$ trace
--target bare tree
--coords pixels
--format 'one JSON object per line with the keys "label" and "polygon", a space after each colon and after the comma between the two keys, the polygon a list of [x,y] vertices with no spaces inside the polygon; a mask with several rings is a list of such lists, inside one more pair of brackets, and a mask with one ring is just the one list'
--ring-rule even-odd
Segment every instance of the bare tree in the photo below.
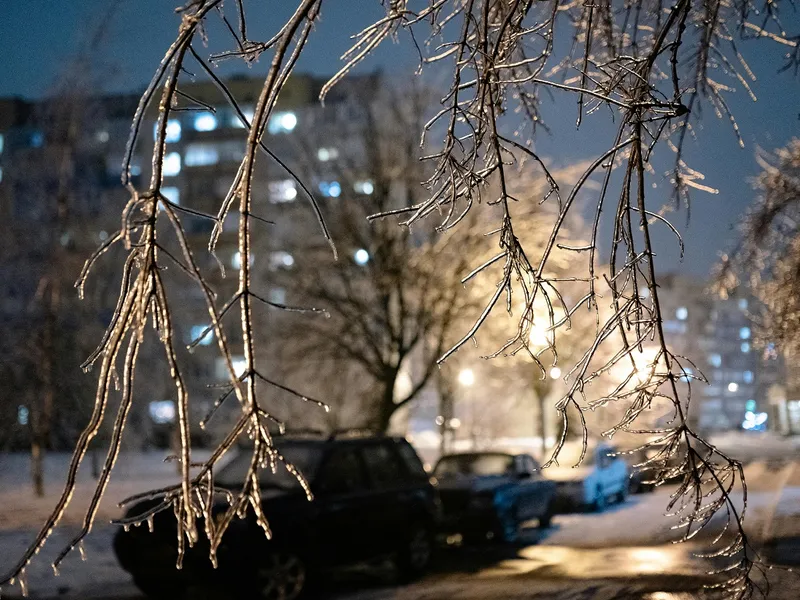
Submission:
{"label": "bare tree", "polygon": [[755,339],[763,344],[770,342],[777,344],[790,356],[796,356],[800,349],[800,238],[800,140],[794,139],[785,147],[772,154],[760,152],[757,158],[763,170],[754,183],[759,195],[741,228],[741,241],[730,255],[724,257],[718,277],[723,292],[733,291],[739,284],[747,285],[760,301],[762,309],[754,313],[757,325]]}
{"label": "bare tree", "polygon": [[[684,200],[690,188],[705,189],[701,176],[682,161],[683,145],[702,101],[729,118],[725,78],[746,88],[751,74],[733,39],[759,36],[788,48],[788,67],[800,60],[797,39],[786,36],[778,14],[785,3],[765,2],[758,13],[748,0],[662,3],[649,1],[587,4],[517,0],[429,0],[417,10],[406,0],[384,1],[385,17],[359,31],[342,69],[322,90],[322,97],[377,46],[405,29],[417,38],[426,26],[430,34],[420,63],[441,65],[453,76],[437,113],[422,127],[430,173],[422,201],[373,215],[415,226],[433,218],[441,231],[457,229],[481,202],[493,212],[485,240],[497,252],[465,276],[493,278],[496,284],[474,324],[439,359],[445,360],[473,338],[494,310],[511,310],[520,298],[525,306],[515,331],[493,354],[526,353],[540,368],[577,309],[597,310],[603,291],[613,310],[574,365],[566,370],[570,383],[556,407],[562,417],[562,434],[552,452],[559,453],[572,419],[582,419],[581,403],[593,381],[615,366],[624,365],[628,373],[605,399],[628,406],[620,421],[606,432],[639,431],[635,423],[656,398],[666,399],[674,408],[673,424],[656,432],[662,452],[648,462],[658,483],[678,474],[682,481],[668,509],[682,513],[683,539],[692,538],[721,512],[729,521],[716,540],[718,554],[731,560],[718,591],[732,597],[749,597],[757,588],[751,574],[756,556],[743,529],[744,509],[730,493],[743,484],[742,467],[699,437],[686,420],[688,398],[678,384],[688,360],[671,352],[664,341],[651,228],[671,225],[657,212],[664,199],[649,195],[653,156],[674,151],[673,197]],[[117,455],[123,428],[133,399],[138,353],[149,322],[156,327],[179,402],[181,481],[176,486],[148,494],[161,500],[151,512],[172,508],[176,514],[179,555],[203,533],[208,539],[211,561],[230,521],[250,506],[267,536],[271,530],[261,509],[258,470],[278,467],[282,460],[266,425],[275,417],[265,409],[264,392],[281,385],[261,372],[254,335],[253,306],[264,299],[254,285],[249,259],[242,260],[236,293],[218,306],[185,239],[180,214],[193,209],[172,203],[161,193],[166,130],[169,114],[193,100],[180,94],[186,71],[199,71],[214,80],[246,125],[247,144],[240,169],[217,215],[206,215],[218,225],[209,243],[213,251],[222,222],[233,205],[238,203],[240,256],[249,257],[260,221],[252,199],[256,158],[279,161],[264,140],[268,120],[326,1],[298,0],[296,10],[264,43],[251,39],[243,2],[233,2],[238,28],[221,12],[223,0],[192,0],[182,7],[180,29],[146,90],[134,118],[123,178],[131,193],[120,231],[87,263],[86,272],[111,244],[122,243],[127,251],[117,312],[92,362],[98,362],[97,406],[76,448],[63,494],[32,546],[2,582],[20,575],[58,522],[74,490],[75,473],[104,416],[117,366],[121,362],[121,399],[108,456],[82,530],[58,558],[56,564],[88,533]],[[184,375],[177,362],[164,261],[174,261],[195,279],[205,296],[219,349],[228,366],[230,391],[240,404],[241,416],[198,474],[190,475],[189,404]],[[603,108],[615,119],[615,135],[563,198],[558,183],[528,142],[541,121],[540,101],[542,89],[577,99],[577,123]],[[514,157],[522,155],[539,165],[550,186],[543,198],[558,207],[551,235],[541,252],[525,249],[512,214]],[[228,498],[228,509],[215,520],[208,514],[214,497],[213,466],[245,431],[254,438],[251,473],[241,491]],[[219,80],[208,63],[239,56],[250,63],[266,55],[269,65],[252,119],[245,118],[232,94]],[[129,167],[145,110],[157,98],[159,111],[150,182],[134,188]],[[564,243],[560,229],[593,176],[600,180],[588,243],[576,248]],[[584,292],[567,305],[559,276],[548,276],[548,263],[558,247],[585,259]],[[192,44],[206,32],[206,20],[225,19],[233,50],[205,58]],[[235,370],[220,316],[234,307],[239,312],[244,350],[244,370]],[[609,266],[600,272],[598,250],[599,225],[604,208],[613,219]],[[543,321],[554,335],[545,349],[530,348],[530,330]],[[644,377],[636,356],[649,338],[658,346]],[[180,256],[167,251],[161,240],[171,235],[179,241]],[[610,360],[594,360],[603,343],[616,349]],[[560,55],[561,34],[572,38],[571,51]],[[669,466],[677,448],[684,448],[678,467]],[[197,531],[196,514],[205,514],[205,532]],[[454,271],[461,265],[457,254],[447,268]],[[323,237],[330,237],[326,224],[320,220]],[[320,208],[308,193],[315,214]]]}

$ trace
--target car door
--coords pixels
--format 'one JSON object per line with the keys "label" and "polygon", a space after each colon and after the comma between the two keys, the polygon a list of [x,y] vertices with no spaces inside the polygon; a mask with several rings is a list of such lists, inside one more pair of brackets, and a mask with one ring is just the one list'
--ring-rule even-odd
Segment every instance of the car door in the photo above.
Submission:
{"label": "car door", "polygon": [[539,467],[535,460],[529,455],[518,455],[516,459],[518,496],[518,516],[522,520],[539,518],[546,510],[550,497],[547,488],[548,484],[539,471]]}
{"label": "car door", "polygon": [[412,514],[413,490],[409,483],[407,473],[399,455],[388,439],[364,444],[360,447],[374,496],[374,509],[363,515],[364,519],[369,521],[372,553],[381,554],[395,550],[401,540],[406,527],[411,525]]}
{"label": "car door", "polygon": [[319,474],[315,481],[315,495],[319,508],[318,521],[316,525],[319,550],[321,558],[332,563],[345,563],[363,560],[369,551],[368,545],[371,537],[370,524],[363,517],[373,509],[374,498],[357,445],[349,443],[342,443],[335,446],[321,464]]}

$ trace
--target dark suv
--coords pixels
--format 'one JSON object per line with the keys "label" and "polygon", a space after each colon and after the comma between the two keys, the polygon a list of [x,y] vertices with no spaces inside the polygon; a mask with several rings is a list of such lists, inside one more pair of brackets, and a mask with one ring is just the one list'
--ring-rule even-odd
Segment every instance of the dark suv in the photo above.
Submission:
{"label": "dark suv", "polygon": [[[182,571],[176,571],[176,523],[171,510],[156,514],[153,534],[145,527],[121,528],[114,539],[114,549],[121,566],[131,573],[137,586],[150,597],[178,598],[187,593],[195,597],[199,590],[219,589],[223,596],[293,599],[300,597],[317,574],[333,567],[392,556],[402,578],[411,578],[423,572],[430,561],[438,507],[434,490],[416,452],[405,439],[386,437],[335,437],[316,439],[286,436],[276,440],[276,447],[308,480],[315,499],[309,502],[296,479],[280,466],[276,474],[264,468],[261,478],[262,505],[273,532],[273,540],[267,540],[251,509],[243,520],[234,520],[224,536],[218,552],[219,567],[212,569],[205,540],[187,549]],[[217,474],[216,485],[232,489],[241,488],[252,455],[244,451]],[[127,510],[127,517],[143,514],[158,501],[145,501]]]}

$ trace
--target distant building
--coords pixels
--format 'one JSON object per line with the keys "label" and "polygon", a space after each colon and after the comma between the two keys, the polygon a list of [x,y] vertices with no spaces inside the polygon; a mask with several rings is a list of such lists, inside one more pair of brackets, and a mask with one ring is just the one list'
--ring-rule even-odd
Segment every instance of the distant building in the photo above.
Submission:
{"label": "distant building", "polygon": [[715,431],[745,428],[757,429],[770,427],[769,418],[765,423],[762,413],[768,413],[768,389],[782,379],[782,369],[776,355],[755,347],[753,343],[752,298],[742,295],[722,299],[706,291],[706,283],[685,276],[670,274],[659,278],[659,296],[661,303],[664,330],[668,345],[672,352],[693,361],[695,366],[681,358],[688,374],[702,373],[708,381],[708,386],[697,380],[692,383],[690,419],[702,431]]}

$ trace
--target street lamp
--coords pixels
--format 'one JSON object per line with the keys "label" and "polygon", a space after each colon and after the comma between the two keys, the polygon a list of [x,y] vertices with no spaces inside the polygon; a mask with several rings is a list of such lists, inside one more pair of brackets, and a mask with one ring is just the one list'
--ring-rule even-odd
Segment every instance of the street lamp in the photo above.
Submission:
{"label": "street lamp", "polygon": [[458,376],[458,380],[460,384],[466,387],[470,387],[474,384],[475,380],[474,372],[470,368],[466,368],[461,370]]}
{"label": "street lamp", "polygon": [[560,368],[556,366],[555,366],[550,369],[549,375],[551,379],[556,380],[560,378],[562,374],[562,372]]}

